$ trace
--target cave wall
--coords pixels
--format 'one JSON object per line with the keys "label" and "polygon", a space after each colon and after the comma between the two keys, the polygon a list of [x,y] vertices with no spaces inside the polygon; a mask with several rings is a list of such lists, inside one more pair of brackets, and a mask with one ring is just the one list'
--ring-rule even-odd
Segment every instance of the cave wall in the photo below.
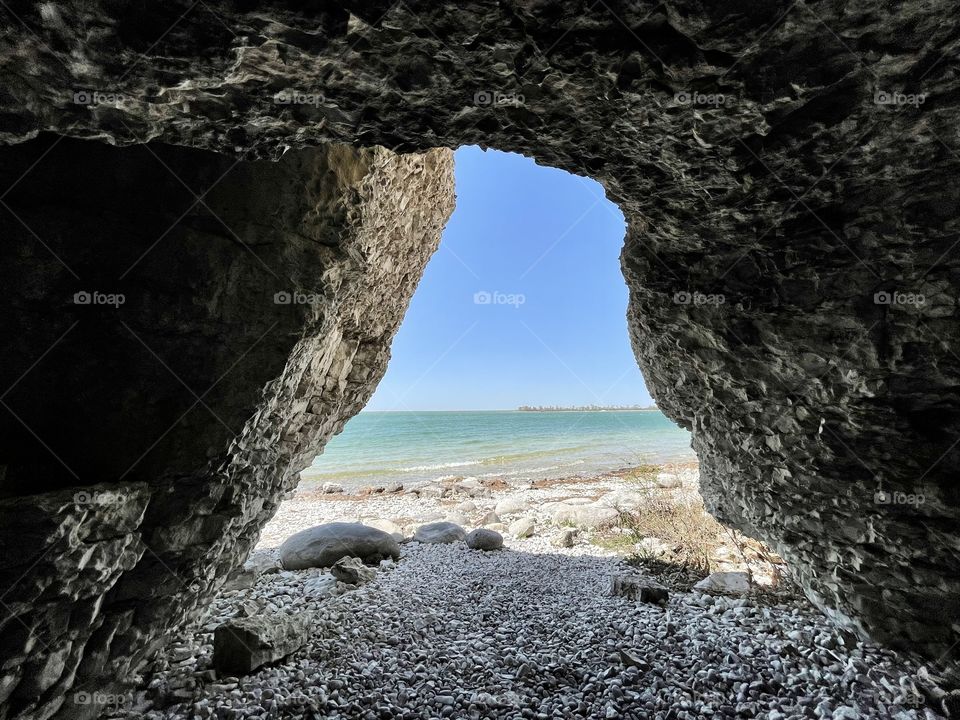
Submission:
{"label": "cave wall", "polygon": [[[16,147],[43,131],[129,146],[151,140],[219,152],[224,157],[287,159],[292,149],[336,141],[412,152],[473,142],[528,154],[540,162],[598,179],[629,221],[622,262],[630,293],[628,317],[635,352],[657,402],[671,418],[693,431],[707,505],[719,518],[771,543],[797,571],[811,600],[849,629],[916,653],[942,667],[953,660],[960,635],[960,553],[957,468],[960,431],[957,227],[958,18],[948,2],[760,3],[538,2],[454,3],[333,2],[310,12],[282,4],[172,3],[135,9],[110,2],[13,3],[0,9],[8,32],[0,37],[0,142]],[[217,454],[227,436],[209,416],[186,439]],[[264,348],[261,382],[289,357],[283,347]],[[224,489],[223,507],[248,502],[239,484]],[[169,498],[149,505],[173,514],[184,505],[171,487]],[[268,278],[251,266],[237,282],[242,288]],[[231,425],[258,401],[238,396]],[[185,288],[171,277],[167,297],[176,303]],[[193,321],[167,337],[173,352]],[[209,276],[220,278],[228,269],[212,257]],[[35,240],[25,251],[51,263]]]}
{"label": "cave wall", "polygon": [[390,343],[453,205],[452,154],[447,149],[399,156],[381,148],[362,150],[337,145],[289,152],[281,160],[243,162],[207,151],[153,144],[122,149],[96,142],[46,137],[0,150],[0,176],[5,189],[36,164],[4,199],[0,327],[6,340],[0,352],[0,382],[5,390],[0,428],[3,469],[0,503],[0,585],[3,589],[1,717],[96,717],[124,696],[123,680],[208,599],[245,558],[280,502],[319,447],[364,405],[386,368]]}

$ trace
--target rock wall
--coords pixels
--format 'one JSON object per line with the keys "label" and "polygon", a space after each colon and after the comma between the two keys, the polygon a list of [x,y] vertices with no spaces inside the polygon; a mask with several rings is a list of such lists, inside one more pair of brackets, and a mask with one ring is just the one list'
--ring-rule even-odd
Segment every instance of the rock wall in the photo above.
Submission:
{"label": "rock wall", "polygon": [[328,438],[365,404],[387,365],[390,343],[453,205],[452,154],[446,150],[400,156],[380,148],[361,150],[338,146],[288,152],[279,162],[239,162],[210,152],[153,144],[130,149],[48,136],[3,150],[0,171],[4,188],[37,164],[4,198],[2,349],[3,414],[0,418],[4,469],[0,513],[2,616],[2,717],[97,716],[123,700],[122,680],[162,643],[169,629],[189,619],[245,558],[280,501]]}
{"label": "rock wall", "polygon": [[[43,131],[128,145],[151,139],[243,157],[280,157],[284,150],[333,141],[414,150],[478,143],[525,153],[547,164],[599,179],[629,220],[622,262],[631,295],[629,319],[636,354],[659,404],[674,420],[692,429],[708,506],[725,521],[770,542],[796,569],[810,597],[838,622],[944,665],[954,659],[960,634],[960,494],[955,476],[960,431],[957,227],[958,18],[948,2],[768,3],[509,1],[494,3],[340,1],[307,12],[282,3],[173,2],[133,9],[107,2],[10,3],[0,11],[11,31],[0,38],[0,142],[18,144]],[[217,453],[219,423],[206,417],[185,440]],[[168,498],[151,501],[147,511],[175,516],[186,505],[171,483]],[[289,348],[264,348],[263,380],[287,360]],[[250,502],[242,485],[227,484],[221,508]],[[189,294],[175,276],[169,277],[168,303]],[[27,249],[39,262],[54,263],[35,240]],[[164,334],[173,350],[188,324]],[[21,278],[20,293],[43,291]],[[29,317],[29,293],[16,309]],[[220,276],[219,262],[211,257],[211,276]],[[269,435],[262,460],[270,463]]]}

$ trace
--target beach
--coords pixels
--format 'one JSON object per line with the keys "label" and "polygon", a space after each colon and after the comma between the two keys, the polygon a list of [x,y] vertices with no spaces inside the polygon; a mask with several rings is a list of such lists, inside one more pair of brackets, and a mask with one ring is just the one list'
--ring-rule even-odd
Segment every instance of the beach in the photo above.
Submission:
{"label": "beach", "polygon": [[[651,508],[698,508],[697,467],[686,465],[633,467],[587,477],[510,481],[459,476],[410,488],[367,486],[346,492],[305,483],[267,525],[248,564],[257,568],[241,586],[227,584],[198,626],[177,639],[154,673],[144,679],[134,716],[154,719],[323,717],[340,718],[744,718],[790,719],[925,718],[923,696],[913,683],[918,669],[893,652],[858,640],[834,627],[765,560],[724,542],[712,545],[710,570],[752,570],[754,584],[745,592],[700,591],[691,585],[705,573],[671,574],[695,539],[682,533],[667,539],[644,537],[626,519],[651,515]],[[402,539],[400,558],[382,560],[370,581],[345,585],[320,568],[291,571],[278,567],[278,547],[294,533],[330,522],[359,522],[395,533]],[[308,644],[289,657],[240,677],[213,671],[213,635],[221,624],[248,617],[312,618]],[[462,541],[435,544],[411,539],[421,526],[447,521],[468,530],[484,526],[502,533],[504,548],[490,553],[472,549]],[[640,602],[611,593],[611,579],[638,572],[670,587],[667,602]]]}

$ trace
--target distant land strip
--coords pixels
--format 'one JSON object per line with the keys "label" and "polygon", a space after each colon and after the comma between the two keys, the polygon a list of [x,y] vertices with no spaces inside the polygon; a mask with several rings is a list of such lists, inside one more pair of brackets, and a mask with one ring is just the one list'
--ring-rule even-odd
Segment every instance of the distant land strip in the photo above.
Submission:
{"label": "distant land strip", "polygon": [[625,405],[603,406],[596,405],[576,406],[534,406],[522,405],[517,408],[518,411],[531,412],[574,412],[572,411],[585,412],[618,411],[659,411],[656,406]]}

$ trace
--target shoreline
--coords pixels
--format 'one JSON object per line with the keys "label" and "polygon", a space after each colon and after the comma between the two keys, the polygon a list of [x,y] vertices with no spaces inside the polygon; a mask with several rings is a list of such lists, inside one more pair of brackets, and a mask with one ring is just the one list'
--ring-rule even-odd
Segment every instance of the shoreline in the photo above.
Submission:
{"label": "shoreline", "polygon": [[[407,490],[427,485],[479,478],[472,475],[449,474],[427,479],[418,478],[406,483],[391,481],[372,483],[361,480],[350,482],[350,476],[338,477],[332,474],[323,474],[311,475],[308,469],[300,472],[301,479],[294,493],[322,492],[321,487],[327,483],[343,486],[345,496],[378,494],[389,488],[392,493],[398,490]],[[481,481],[502,479],[505,484],[521,487],[527,484],[535,485],[541,483],[577,483],[625,476],[639,467],[658,466],[668,472],[683,470],[699,471],[699,463],[697,459],[687,459],[667,460],[660,462],[654,460],[607,470],[585,471],[581,473],[563,474],[553,477],[523,478],[524,470],[517,470],[515,475],[507,473],[492,473],[479,477]]]}

